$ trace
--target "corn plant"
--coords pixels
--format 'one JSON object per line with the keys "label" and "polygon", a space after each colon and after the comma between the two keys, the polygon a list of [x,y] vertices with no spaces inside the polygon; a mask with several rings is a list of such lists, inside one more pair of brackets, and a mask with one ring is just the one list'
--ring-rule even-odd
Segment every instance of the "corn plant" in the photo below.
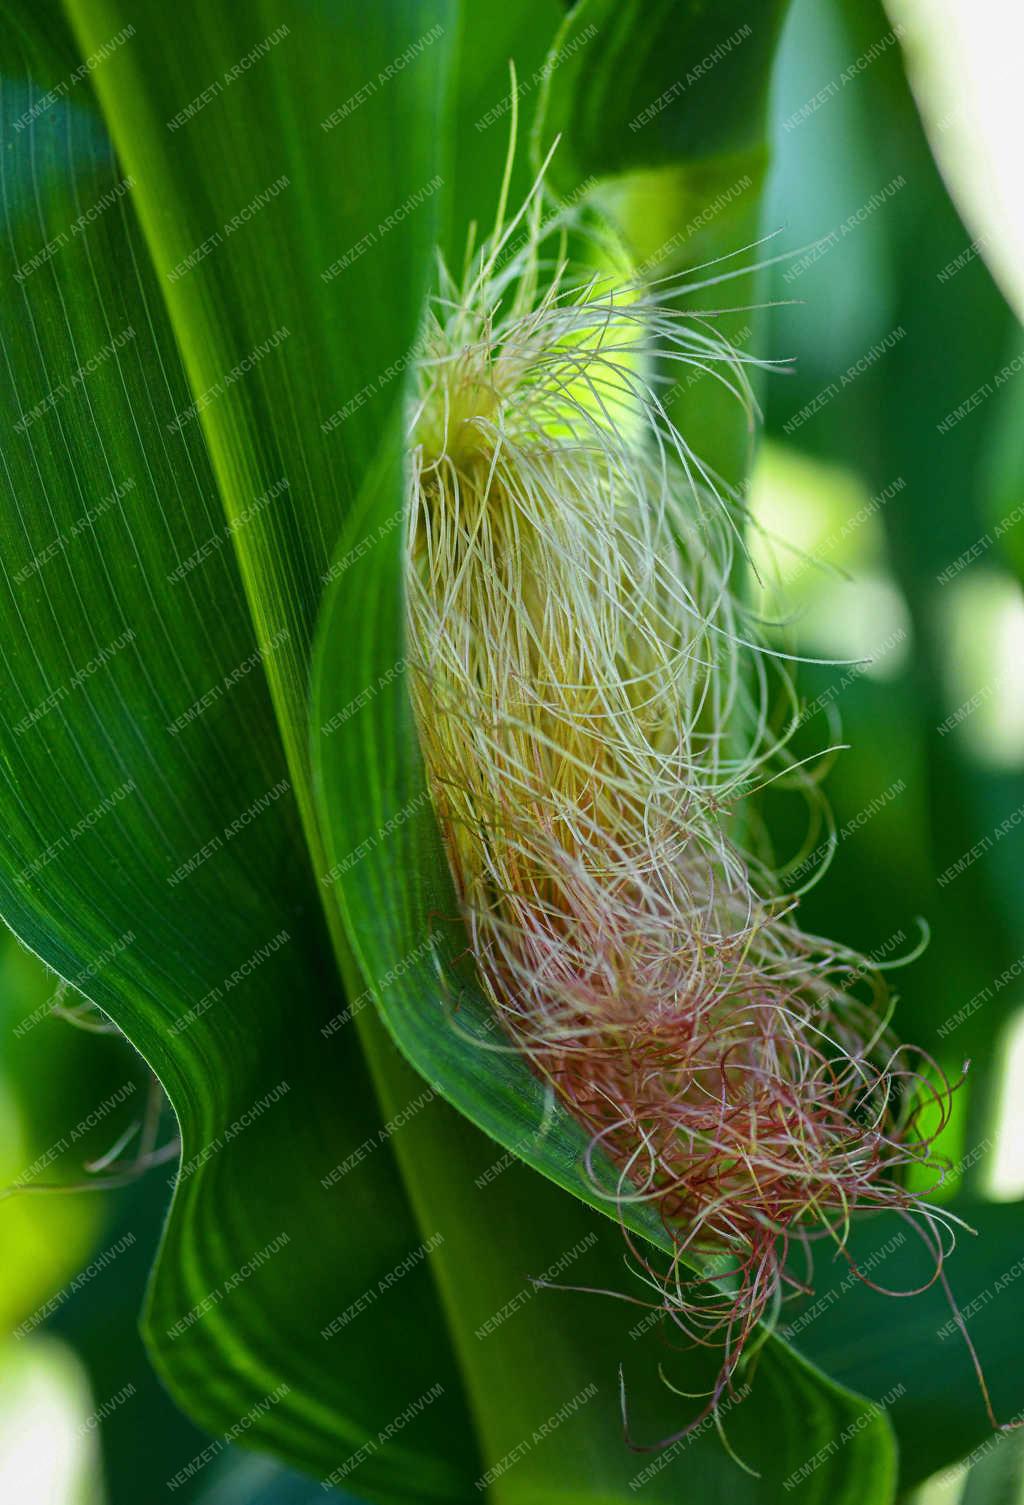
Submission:
{"label": "corn plant", "polygon": [[[766,623],[752,580],[778,557],[748,503],[763,403],[791,365],[759,353],[769,269],[806,251],[764,225],[768,92],[786,4],[528,0],[505,11],[442,0],[155,7],[147,0],[14,4],[3,21],[4,433],[1,914],[63,984],[69,1022],[125,1037],[151,1089],[141,1120],[84,1177],[92,1189],[163,1175],[172,1194],[141,1320],[149,1358],[176,1402],[219,1447],[250,1444],[356,1502],[597,1502],[820,1499],[882,1505],[1012,1425],[1012,1328],[980,1336],[960,1304],[1003,1269],[1009,1225],[1003,1209],[947,1202],[948,1145],[971,1074],[902,1022],[893,962],[915,964],[915,941],[881,957],[804,921],[802,901],[838,840],[821,783],[839,735],[814,736],[785,622]],[[810,835],[794,855],[780,852],[771,799],[808,812]],[[186,1491],[208,1460],[198,1453],[166,1485]],[[938,1369],[953,1422],[934,1425]]]}

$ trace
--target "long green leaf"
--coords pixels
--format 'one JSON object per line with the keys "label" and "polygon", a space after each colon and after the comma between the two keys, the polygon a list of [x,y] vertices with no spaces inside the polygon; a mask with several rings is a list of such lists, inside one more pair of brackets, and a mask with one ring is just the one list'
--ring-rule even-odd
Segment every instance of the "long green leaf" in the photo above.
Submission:
{"label": "long green leaf", "polygon": [[[152,1289],[146,1327],[155,1360],[179,1399],[217,1436],[235,1429],[311,1469],[330,1469],[436,1381],[445,1391],[417,1428],[368,1459],[364,1477],[381,1498],[458,1496],[463,1467],[447,1438],[471,1440],[428,1272],[418,1266],[396,1293],[381,1331],[401,1347],[400,1365],[343,1340],[327,1343],[320,1330],[414,1248],[418,1237],[386,1142],[345,1178],[343,1193],[321,1184],[333,1166],[383,1127],[356,1043],[341,1035],[328,1071],[322,1029],[345,1006],[302,841],[295,776],[286,761],[264,675],[299,654],[307,603],[267,604],[258,641],[233,547],[254,524],[285,528],[302,510],[303,466],[249,465],[271,423],[267,413],[234,434],[240,457],[229,527],[204,436],[210,411],[233,409],[247,383],[233,380],[198,413],[199,386],[189,389],[134,211],[144,169],[115,155],[89,93],[88,72],[53,12],[41,10],[29,31],[6,24],[5,148],[0,165],[4,227],[4,429],[2,766],[8,815],[0,849],[0,905],[7,922],[62,976],[82,983],[160,1075],[180,1122],[183,1164]],[[136,12],[134,29],[95,67],[97,77],[135,49],[161,71],[168,62]],[[217,55],[194,47],[197,69],[216,67]],[[261,502],[283,476],[289,488]],[[233,84],[238,109],[246,80]]]}

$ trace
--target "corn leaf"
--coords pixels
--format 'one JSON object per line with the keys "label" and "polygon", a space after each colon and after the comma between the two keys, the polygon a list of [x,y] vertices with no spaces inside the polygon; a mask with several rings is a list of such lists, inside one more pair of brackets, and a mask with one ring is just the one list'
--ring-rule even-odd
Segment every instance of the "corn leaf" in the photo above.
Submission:
{"label": "corn leaf", "polygon": [[[183,1159],[145,1321],[154,1359],[177,1395],[215,1436],[236,1427],[310,1470],[331,1468],[436,1381],[445,1389],[415,1435],[368,1459],[363,1476],[383,1497],[459,1495],[458,1451],[429,1437],[471,1439],[440,1313],[423,1265],[394,1292],[379,1334],[403,1344],[402,1362],[380,1363],[380,1351],[326,1342],[320,1331],[418,1242],[389,1146],[346,1176],[343,1196],[320,1179],[382,1126],[363,1058],[349,1037],[326,1072],[321,1026],[346,1007],[303,842],[298,778],[288,765],[267,681],[275,676],[282,703],[294,691],[307,603],[295,595],[260,639],[233,549],[239,533],[274,509],[256,503],[280,476],[289,481],[281,527],[296,545],[308,487],[300,455],[282,463],[283,419],[250,404],[278,389],[271,352],[254,380],[228,382],[238,345],[206,368],[195,354],[204,332],[178,336],[202,368],[190,389],[165,309],[162,282],[134,213],[142,176],[128,195],[117,186],[149,169],[116,156],[83,80],[18,132],[17,122],[81,65],[58,16],[43,10],[29,29],[5,22],[4,279],[5,424],[3,762],[7,809],[0,874],[4,918],[58,973],[86,988],[158,1073],[179,1118]],[[248,416],[219,442],[241,453],[229,514],[211,455],[211,411],[232,412],[237,398]],[[258,96],[245,105],[250,148],[271,119]],[[195,406],[214,379],[225,385],[200,415]],[[219,61],[213,50],[196,55],[204,81]],[[282,306],[287,304],[287,256],[281,261]],[[317,56],[316,30],[301,45]],[[316,579],[311,549],[303,570]]]}

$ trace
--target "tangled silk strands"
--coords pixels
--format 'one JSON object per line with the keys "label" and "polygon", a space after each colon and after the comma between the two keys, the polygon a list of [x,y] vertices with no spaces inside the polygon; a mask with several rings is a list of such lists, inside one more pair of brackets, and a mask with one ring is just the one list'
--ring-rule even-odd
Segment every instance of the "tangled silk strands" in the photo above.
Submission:
{"label": "tangled silk strands", "polygon": [[715,1406],[762,1318],[772,1318],[788,1288],[808,1288],[787,1271],[794,1245],[808,1262],[815,1237],[844,1248],[851,1211],[884,1207],[918,1219],[940,1272],[944,1244],[930,1210],[901,1185],[905,1166],[933,1161],[918,1122],[926,1105],[944,1123],[950,1090],[934,1063],[900,1048],[889,1033],[885,982],[871,962],[798,929],[770,864],[739,843],[736,810],[740,795],[776,776],[813,785],[769,719],[787,667],[759,638],[758,623],[730,587],[742,549],[740,505],[701,462],[657,395],[682,371],[721,380],[751,412],[750,362],[716,333],[713,317],[680,310],[686,294],[724,276],[648,286],[571,268],[565,222],[541,221],[539,185],[513,221],[499,227],[458,283],[444,269],[425,332],[412,425],[406,617],[413,699],[429,784],[481,980],[508,1036],[591,1136],[591,1174],[612,1162],[619,1178],[605,1195],[654,1203],[677,1251],[666,1272],[632,1242],[632,1253],[659,1306],[691,1340],[716,1346],[724,1355],[710,1405]]}

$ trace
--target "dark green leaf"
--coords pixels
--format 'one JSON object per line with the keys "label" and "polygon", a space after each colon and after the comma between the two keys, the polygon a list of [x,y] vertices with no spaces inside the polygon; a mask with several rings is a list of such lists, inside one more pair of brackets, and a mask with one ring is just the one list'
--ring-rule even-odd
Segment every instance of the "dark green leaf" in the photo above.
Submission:
{"label": "dark green leaf", "polygon": [[[445,1333],[425,1268],[414,1271],[390,1303],[376,1351],[322,1339],[320,1329],[419,1242],[387,1144],[346,1178],[343,1195],[321,1184],[331,1167],[382,1128],[378,1107],[354,1039],[344,1036],[327,1071],[321,1027],[345,1006],[305,851],[295,792],[303,786],[284,754],[263,672],[271,673],[284,708],[298,699],[303,635],[315,605],[300,590],[327,557],[299,449],[284,458],[289,388],[268,374],[287,341],[243,380],[226,381],[248,334],[229,307],[252,316],[253,344],[279,326],[264,313],[294,318],[286,249],[258,307],[255,243],[248,301],[211,288],[198,302],[224,337],[217,347],[204,323],[185,330],[181,287],[173,314],[196,386],[188,389],[158,283],[134,216],[173,223],[172,190],[143,189],[150,163],[115,156],[89,94],[88,72],[48,10],[29,33],[7,24],[3,179],[5,281],[23,272],[4,305],[4,641],[0,751],[7,815],[0,854],[0,904],[9,923],[63,978],[80,979],[161,1077],[180,1123],[184,1164],[152,1289],[146,1328],[157,1365],[182,1402],[219,1437],[234,1428],[312,1469],[330,1469],[438,1379],[446,1394],[406,1439],[367,1458],[366,1485],[392,1499],[412,1489],[454,1499],[464,1466],[440,1436],[471,1442]],[[139,103],[137,68],[149,66],[174,94],[189,79],[171,66],[169,35],[183,44],[204,87],[226,64],[219,46],[199,47],[180,12],[172,35],[155,9],[95,70],[119,86],[122,113]],[[244,129],[254,173],[261,120],[267,162],[277,129],[246,75],[191,124],[194,132],[226,106],[232,131]],[[298,549],[288,580],[259,598],[256,633],[233,545],[249,560],[278,532]],[[202,183],[216,182],[225,202],[249,180],[214,170],[193,182],[197,205],[210,205]],[[176,151],[194,173],[215,158],[211,136]],[[307,54],[322,55],[316,27],[335,23],[301,10]],[[120,133],[144,155],[145,123],[121,116]],[[174,111],[149,91],[154,133]],[[241,26],[248,48],[266,34],[253,14]],[[225,385],[197,416],[192,404],[217,380]],[[405,1354],[401,1366],[379,1360],[393,1339]],[[246,242],[246,225],[220,249],[227,257]],[[107,14],[97,20],[106,43],[120,31]],[[298,706],[289,727],[293,749],[300,740]],[[221,46],[243,40],[225,21]],[[289,488],[260,503],[282,476]],[[319,425],[308,407],[294,423]]]}

